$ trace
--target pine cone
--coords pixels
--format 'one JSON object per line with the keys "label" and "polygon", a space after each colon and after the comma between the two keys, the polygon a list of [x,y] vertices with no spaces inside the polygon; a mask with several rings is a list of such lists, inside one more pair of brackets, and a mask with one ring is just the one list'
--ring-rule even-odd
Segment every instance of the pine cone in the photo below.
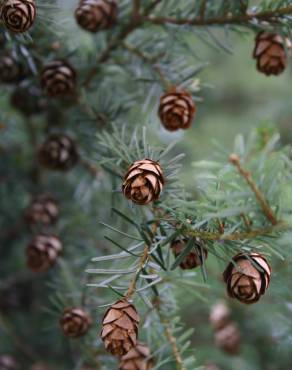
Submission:
{"label": "pine cone", "polygon": [[282,73],[285,69],[287,64],[287,57],[285,49],[285,41],[281,35],[270,33],[263,31],[256,36],[255,45],[253,56],[257,61],[257,67],[258,71],[263,73],[268,76],[273,75],[278,75]]}
{"label": "pine cone", "polygon": [[51,134],[40,147],[38,153],[38,158],[41,165],[49,169],[54,170],[58,170],[65,171],[71,169],[77,163],[78,159],[78,155],[77,150],[75,144],[71,138],[66,135]]}
{"label": "pine cone", "polygon": [[18,33],[22,33],[27,31],[33,24],[35,19],[36,13],[35,0],[7,0],[2,3],[1,9],[1,16],[2,20],[6,27],[8,29],[13,32]]}
{"label": "pine cone", "polygon": [[60,97],[64,96],[71,95],[75,92],[76,82],[76,73],[73,67],[67,62],[63,60],[57,60],[49,63],[45,65],[41,73],[41,84],[44,91],[51,97]]}
{"label": "pine cone", "polygon": [[27,259],[27,264],[30,269],[35,272],[42,272],[47,271],[50,267],[54,265],[56,261],[62,250],[62,244],[59,238],[55,236],[38,235],[30,242],[28,246],[26,251]]}
{"label": "pine cone", "polygon": [[128,170],[124,178],[122,189],[124,196],[136,203],[141,205],[145,205],[155,200],[159,199],[165,181],[161,167],[159,163],[149,159],[144,159],[133,163]]}
{"label": "pine cone", "polygon": [[92,323],[92,320],[90,314],[82,308],[78,307],[66,309],[63,314],[60,320],[60,325],[63,331],[64,335],[68,337],[75,338],[85,335]]}
{"label": "pine cone", "polygon": [[215,342],[217,346],[226,352],[234,355],[238,353],[240,348],[241,338],[239,330],[235,323],[229,323],[228,325],[219,330],[215,332]]}
{"label": "pine cone", "polygon": [[76,20],[80,27],[90,32],[95,32],[109,28],[114,24],[117,18],[117,4],[115,0],[81,0],[78,7],[75,12]]}
{"label": "pine cone", "polygon": [[[201,240],[197,238],[196,240],[196,244],[188,255],[184,258],[180,264],[181,269],[192,269],[202,265],[204,260],[206,260],[208,256],[208,252],[206,248],[204,248],[204,247]],[[171,244],[171,248],[175,257],[177,258],[182,252],[185,248],[188,241],[187,239],[175,239]]]}
{"label": "pine cone", "polygon": [[183,90],[180,91],[176,88],[172,88],[164,95],[160,99],[160,104],[158,113],[162,123],[167,130],[171,131],[175,131],[179,129],[188,129],[190,126],[195,116],[196,108],[191,96],[187,91]]}
{"label": "pine cone", "polygon": [[7,55],[2,55],[0,58],[0,81],[4,83],[13,83],[20,82],[23,76],[22,69],[21,65],[11,56],[6,54]]}
{"label": "pine cone", "polygon": [[120,370],[151,370],[153,367],[153,363],[152,359],[148,358],[150,357],[150,350],[145,344],[138,342],[136,346],[137,347],[132,348],[127,354],[122,357],[120,362],[119,369]]}
{"label": "pine cone", "polygon": [[27,221],[31,224],[37,224],[50,225],[55,224],[57,220],[59,215],[59,208],[57,203],[55,199],[49,194],[45,194],[35,198],[30,205],[26,210],[25,214]]}
{"label": "pine cone", "polygon": [[43,95],[41,90],[34,86],[23,86],[21,87],[17,87],[12,94],[10,98],[10,102],[13,107],[17,109],[26,116],[29,116],[35,114],[39,114],[43,112],[47,107],[47,101]]}
{"label": "pine cone", "polygon": [[16,370],[18,369],[18,365],[14,359],[14,358],[9,355],[0,355],[0,370]]}
{"label": "pine cone", "polygon": [[271,272],[271,268],[266,259],[258,253],[251,253],[248,257],[244,254],[240,253],[233,257],[233,262],[237,264],[236,266],[230,262],[223,274],[224,280],[227,284],[227,290],[230,297],[238,299],[240,302],[248,304],[257,302],[265,292],[269,285]]}
{"label": "pine cone", "polygon": [[229,307],[223,302],[219,302],[214,305],[211,309],[210,316],[210,322],[214,330],[218,330],[224,327],[230,322],[231,318],[231,313]]}
{"label": "pine cone", "polygon": [[111,306],[105,314],[103,322],[101,337],[105,344],[105,348],[111,353],[116,356],[123,356],[136,346],[137,344],[139,316],[134,306],[127,301],[127,299],[121,299]]}

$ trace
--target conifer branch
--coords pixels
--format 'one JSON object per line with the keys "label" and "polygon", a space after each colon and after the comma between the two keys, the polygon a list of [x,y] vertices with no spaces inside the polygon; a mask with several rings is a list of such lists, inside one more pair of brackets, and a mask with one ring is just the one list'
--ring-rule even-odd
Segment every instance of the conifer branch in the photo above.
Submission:
{"label": "conifer branch", "polygon": [[249,186],[254,193],[256,197],[259,202],[263,212],[268,220],[270,221],[272,225],[276,225],[278,223],[277,219],[275,215],[264,196],[259,189],[253,180],[250,172],[244,169],[241,164],[240,161],[239,157],[235,154],[231,154],[229,158],[230,163],[234,165],[238,170],[240,174],[246,181]]}
{"label": "conifer branch", "polygon": [[173,334],[171,328],[169,321],[164,316],[162,312],[158,301],[157,307],[157,311],[161,322],[164,328],[165,334],[169,343],[170,343],[173,354],[177,365],[177,369],[180,370],[187,370],[184,366],[182,357],[179,350],[176,339]]}
{"label": "conifer branch", "polygon": [[289,227],[286,223],[282,223],[278,222],[277,225],[271,226],[266,228],[258,229],[253,229],[249,231],[243,232],[236,232],[229,234],[224,234],[205,231],[195,230],[187,230],[183,231],[183,234],[193,237],[198,237],[204,240],[208,241],[241,241],[258,237],[268,236],[274,233],[274,232],[278,232],[283,231],[289,228]]}
{"label": "conifer branch", "polygon": [[145,244],[142,256],[140,257],[137,269],[134,276],[131,280],[129,287],[126,294],[125,295],[126,299],[130,299],[135,292],[136,290],[136,286],[139,275],[144,267],[144,266],[147,261],[148,257],[148,246],[149,245]]}
{"label": "conifer branch", "polygon": [[277,17],[283,17],[286,15],[292,15],[292,5],[289,6],[272,10],[267,10],[256,13],[248,13],[241,15],[232,15],[228,14],[221,17],[217,17],[203,18],[201,16],[191,19],[186,18],[178,19],[173,17],[153,16],[149,16],[144,19],[154,24],[161,25],[169,23],[179,25],[201,26],[224,25],[232,24],[245,25],[255,19],[259,21],[278,22]]}
{"label": "conifer branch", "polygon": [[141,50],[128,43],[124,42],[123,45],[128,51],[136,55],[137,56],[146,63],[149,64],[154,71],[158,76],[162,84],[166,89],[170,87],[171,86],[171,82],[165,77],[163,72],[161,68],[157,63],[156,65],[156,59],[157,59],[161,58],[162,54],[156,57],[151,57],[142,52]]}

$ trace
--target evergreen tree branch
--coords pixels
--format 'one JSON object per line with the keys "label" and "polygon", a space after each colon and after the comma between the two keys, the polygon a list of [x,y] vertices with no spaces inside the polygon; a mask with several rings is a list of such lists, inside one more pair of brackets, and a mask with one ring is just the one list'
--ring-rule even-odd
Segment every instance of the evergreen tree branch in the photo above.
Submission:
{"label": "evergreen tree branch", "polygon": [[171,82],[165,77],[163,72],[161,68],[157,63],[156,65],[156,59],[160,59],[162,55],[155,57],[154,58],[149,56],[144,53],[139,49],[128,43],[124,42],[123,45],[127,50],[137,56],[146,63],[149,64],[158,76],[162,84],[166,89],[170,87],[171,86]]}
{"label": "evergreen tree branch", "polygon": [[125,295],[126,300],[127,299],[129,299],[132,297],[136,290],[136,286],[139,275],[144,267],[145,263],[147,262],[148,256],[148,246],[149,245],[145,244],[142,256],[140,258],[137,269],[135,273],[133,278],[132,278],[128,289]]}
{"label": "evergreen tree branch", "polygon": [[241,15],[232,15],[228,14],[223,16],[217,17],[203,18],[200,16],[192,19],[186,18],[178,19],[173,17],[153,16],[149,16],[144,19],[154,24],[161,25],[169,23],[179,25],[201,26],[224,25],[232,24],[245,25],[251,21],[255,19],[259,21],[278,22],[277,18],[292,14],[292,5],[289,6],[272,10],[267,10],[261,11],[257,13],[248,13]]}
{"label": "evergreen tree branch", "polygon": [[171,326],[169,320],[165,317],[164,316],[160,307],[159,302],[156,306],[157,311],[161,322],[164,328],[165,334],[170,345],[177,365],[177,369],[180,370],[187,370],[184,366],[182,357],[180,353],[176,339],[173,334],[171,328]]}
{"label": "evergreen tree branch", "polygon": [[253,239],[258,237],[269,236],[276,232],[287,230],[290,226],[283,222],[278,222],[276,225],[265,228],[259,229],[255,229],[245,232],[237,232],[229,234],[224,234],[205,231],[195,230],[185,230],[182,234],[194,237],[198,237],[204,240],[215,241],[241,241],[249,239]]}
{"label": "evergreen tree branch", "polygon": [[275,215],[264,196],[253,180],[250,172],[244,169],[241,164],[240,161],[239,157],[235,154],[231,154],[229,158],[230,163],[231,163],[237,168],[240,175],[244,178],[251,189],[254,193],[256,197],[259,202],[263,212],[272,225],[276,225],[278,223],[277,219]]}

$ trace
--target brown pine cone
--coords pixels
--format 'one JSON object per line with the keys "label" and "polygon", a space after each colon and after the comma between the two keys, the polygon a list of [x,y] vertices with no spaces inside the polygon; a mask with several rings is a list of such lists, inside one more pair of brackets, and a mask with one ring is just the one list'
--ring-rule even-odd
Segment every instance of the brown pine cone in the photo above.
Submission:
{"label": "brown pine cone", "polygon": [[47,107],[47,101],[43,95],[41,90],[34,86],[18,86],[11,95],[10,100],[11,105],[22,113],[26,116],[30,116],[34,114],[39,114],[43,112]]}
{"label": "brown pine cone", "polygon": [[287,57],[285,47],[285,41],[281,35],[270,33],[263,31],[256,36],[255,45],[253,56],[257,61],[257,67],[258,71],[263,73],[268,76],[273,75],[278,75],[282,73],[285,69],[287,65]]}
{"label": "brown pine cone", "polygon": [[109,28],[114,24],[117,18],[117,4],[115,0],[81,0],[78,7],[75,12],[76,20],[80,27],[90,32],[95,32]]}
{"label": "brown pine cone", "polygon": [[215,332],[215,342],[217,346],[226,352],[233,355],[238,354],[240,348],[241,340],[241,336],[238,328],[236,324],[234,323],[229,323],[228,325],[219,330]]}
{"label": "brown pine cone", "polygon": [[227,290],[230,297],[238,299],[240,302],[248,304],[257,302],[265,292],[269,285],[271,272],[271,268],[266,259],[258,253],[254,252],[249,254],[248,257],[244,254],[240,253],[233,257],[233,261],[237,266],[230,262],[223,274],[224,280],[227,285]]}
{"label": "brown pine cone", "polygon": [[76,73],[74,69],[67,61],[61,60],[55,60],[45,65],[41,73],[41,86],[48,96],[53,97],[59,97],[66,96],[74,94],[76,86]]}
{"label": "brown pine cone", "polygon": [[[208,256],[208,252],[206,248],[205,249],[201,240],[197,238],[195,244],[196,244],[188,255],[184,258],[180,264],[181,269],[192,269],[202,265],[204,260],[206,260]],[[182,252],[185,248],[188,241],[187,239],[175,239],[171,244],[171,248],[175,257],[177,258]]]}
{"label": "brown pine cone", "polygon": [[127,353],[134,347],[137,345],[138,330],[138,326],[140,319],[135,307],[125,299],[121,299],[110,307],[105,314],[103,319],[101,337],[105,344],[105,349],[115,356],[123,356]]}
{"label": "brown pine cone", "polygon": [[0,355],[0,370],[16,370],[18,369],[18,365],[12,356],[8,355]]}
{"label": "brown pine cone", "polygon": [[63,314],[60,320],[60,325],[62,329],[65,336],[72,338],[76,338],[85,335],[89,329],[92,323],[92,320],[90,314],[82,308],[78,307],[66,309]]}
{"label": "brown pine cone", "polygon": [[140,160],[133,163],[128,170],[124,178],[124,181],[122,185],[122,189],[124,196],[136,203],[141,205],[145,205],[155,200],[159,199],[163,186],[165,182],[163,173],[161,167],[159,163],[149,159],[143,159],[145,160]]}
{"label": "brown pine cone", "polygon": [[37,197],[33,199],[29,207],[27,208],[25,213],[26,219],[30,224],[37,224],[50,225],[55,224],[57,220],[59,215],[59,208],[58,204],[54,198],[50,194],[46,194]]}
{"label": "brown pine cone", "polygon": [[36,13],[35,0],[5,0],[1,7],[1,18],[6,28],[11,31],[17,33],[22,33],[27,31],[33,24],[35,19]]}
{"label": "brown pine cone", "polygon": [[13,83],[20,82],[23,76],[22,69],[21,65],[11,56],[6,54],[7,55],[2,55],[0,58],[0,82],[7,83]]}
{"label": "brown pine cone", "polygon": [[162,123],[165,128],[170,131],[175,131],[179,129],[188,129],[193,121],[196,111],[196,107],[191,96],[187,91],[183,90],[179,90],[176,88],[171,88],[167,93],[160,98],[160,103],[158,113]]}
{"label": "brown pine cone", "polygon": [[231,313],[229,307],[223,302],[218,302],[211,308],[210,317],[210,322],[214,330],[218,330],[226,326],[231,320]]}
{"label": "brown pine cone", "polygon": [[78,160],[78,155],[76,147],[74,142],[71,138],[66,135],[62,135],[52,134],[43,142],[38,151],[38,158],[41,165],[49,169],[54,170],[66,171],[74,167]]}
{"label": "brown pine cone", "polygon": [[137,347],[132,348],[127,354],[122,357],[120,362],[119,369],[120,370],[151,370],[153,367],[153,361],[150,357],[150,349],[144,344],[140,342],[138,342],[136,346]]}
{"label": "brown pine cone", "polygon": [[27,248],[26,252],[27,260],[27,264],[30,269],[35,272],[42,272],[47,271],[50,267],[54,265],[56,261],[62,250],[62,244],[59,238],[55,237],[57,236],[38,235],[30,242]]}

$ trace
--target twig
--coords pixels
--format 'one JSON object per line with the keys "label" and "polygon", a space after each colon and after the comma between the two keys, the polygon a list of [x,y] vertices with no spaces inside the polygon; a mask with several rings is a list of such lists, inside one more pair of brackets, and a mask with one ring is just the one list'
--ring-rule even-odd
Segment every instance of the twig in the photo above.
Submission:
{"label": "twig", "polygon": [[232,163],[238,170],[240,174],[246,181],[249,186],[254,193],[256,197],[259,202],[263,212],[268,220],[270,221],[272,225],[276,225],[278,222],[275,215],[264,196],[259,189],[253,180],[250,172],[244,169],[241,164],[240,161],[239,157],[235,154],[231,154],[229,158],[230,163]]}
{"label": "twig", "polygon": [[156,306],[156,308],[162,324],[163,324],[166,336],[171,346],[174,357],[177,364],[177,369],[180,370],[186,370],[185,366],[184,368],[183,360],[180,353],[176,340],[172,333],[171,327],[169,322],[164,316],[160,309],[159,302]]}
{"label": "twig", "polygon": [[83,158],[78,162],[94,177],[98,177],[100,173],[100,171],[95,165]]}
{"label": "twig", "polygon": [[244,240],[251,239],[262,236],[268,236],[276,232],[283,231],[289,228],[288,224],[278,222],[277,225],[265,228],[259,229],[255,229],[245,232],[237,232],[229,234],[213,233],[213,232],[194,230],[183,230],[184,235],[186,235],[194,237],[198,237],[204,240],[215,241],[240,241]]}
{"label": "twig", "polygon": [[161,82],[166,89],[170,87],[171,86],[171,82],[166,79],[168,78],[165,77],[161,68],[158,64],[155,63],[157,58],[158,57],[151,57],[142,52],[141,50],[128,43],[124,42],[123,45],[128,51],[134,54],[151,66],[158,76]]}
{"label": "twig", "polygon": [[135,292],[136,290],[136,285],[139,275],[141,272],[148,258],[148,246],[149,245],[145,244],[143,252],[143,254],[140,258],[138,266],[134,276],[131,281],[129,287],[125,296],[126,299],[130,299]]}
{"label": "twig", "polygon": [[168,23],[179,25],[188,25],[203,26],[214,25],[237,24],[244,24],[248,23],[254,19],[265,21],[272,21],[274,17],[279,17],[292,14],[292,5],[278,9],[262,11],[257,13],[248,13],[241,15],[232,15],[228,14],[221,17],[217,17],[203,18],[201,16],[191,19],[179,19],[171,17],[166,17],[160,16],[156,17],[152,16],[147,17],[144,19],[154,24],[162,25]]}

